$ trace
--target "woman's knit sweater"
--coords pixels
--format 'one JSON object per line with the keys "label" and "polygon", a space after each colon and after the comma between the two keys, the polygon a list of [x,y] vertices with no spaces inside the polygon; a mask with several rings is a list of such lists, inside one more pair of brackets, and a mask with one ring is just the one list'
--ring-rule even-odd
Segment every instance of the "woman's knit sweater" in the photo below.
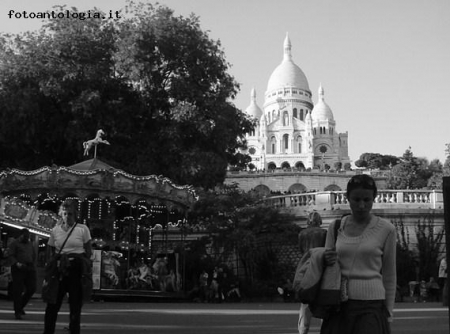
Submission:
{"label": "woman's knit sweater", "polygon": [[[346,236],[344,232],[347,217],[344,218],[338,231],[336,246],[337,255],[343,277],[347,277],[349,281],[348,288],[348,295],[349,299],[360,300],[385,300],[387,308],[392,320],[395,299],[396,287],[396,229],[390,222],[374,215],[371,221],[361,235],[354,237]],[[332,223],[328,230],[326,242],[326,248],[333,248],[335,239],[334,232],[334,223]]]}

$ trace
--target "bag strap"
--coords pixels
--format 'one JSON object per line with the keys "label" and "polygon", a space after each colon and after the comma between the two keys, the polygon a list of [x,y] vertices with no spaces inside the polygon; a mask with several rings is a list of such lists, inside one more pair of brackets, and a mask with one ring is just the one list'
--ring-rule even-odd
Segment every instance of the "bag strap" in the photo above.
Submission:
{"label": "bag strap", "polygon": [[76,224],[74,224],[69,232],[69,233],[66,238],[61,247],[58,253],[58,255],[60,255],[68,239],[72,233],[74,229],[77,224],[77,222],[74,223]]}
{"label": "bag strap", "polygon": [[340,227],[341,223],[341,219],[337,219],[335,222],[334,231],[334,241],[336,245],[338,235],[338,231]]}

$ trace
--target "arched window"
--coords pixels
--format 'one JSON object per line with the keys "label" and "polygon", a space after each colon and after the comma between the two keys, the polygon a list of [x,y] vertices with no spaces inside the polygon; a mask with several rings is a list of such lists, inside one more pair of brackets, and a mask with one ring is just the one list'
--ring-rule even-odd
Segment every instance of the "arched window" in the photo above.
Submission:
{"label": "arched window", "polygon": [[286,152],[289,148],[289,136],[290,135],[287,134],[283,135],[283,143],[284,151]]}
{"label": "arched window", "polygon": [[[303,193],[307,191],[307,187],[300,183],[296,183],[292,185],[291,185],[288,190],[291,193]],[[304,169],[304,167],[302,163],[299,163],[303,166],[302,169]],[[301,168],[297,167],[297,163],[296,166],[299,170]]]}
{"label": "arched window", "polygon": [[284,162],[281,164],[281,168],[284,169],[290,169],[290,164],[288,162]]}
{"label": "arched window", "polygon": [[326,186],[324,189],[324,191],[342,191],[341,187],[339,187],[339,186],[335,184],[333,184]]}
{"label": "arched window", "polygon": [[274,135],[272,138],[271,136],[271,153],[274,154],[276,153],[276,139]]}
{"label": "arched window", "polygon": [[[255,187],[254,190],[256,192],[263,196],[271,195],[270,194],[270,188],[265,185],[259,185]],[[276,167],[269,164],[268,169],[275,169]],[[272,167],[274,168],[271,168]]]}
{"label": "arched window", "polygon": [[297,153],[302,153],[302,138],[303,137],[299,136],[297,138]]}
{"label": "arched window", "polygon": [[305,170],[305,167],[303,163],[301,162],[297,162],[295,165],[295,167],[299,170]]}
{"label": "arched window", "polygon": [[297,111],[297,110],[295,107],[293,110],[293,116],[294,118],[298,118]]}
{"label": "arched window", "polygon": [[304,118],[304,112],[303,114],[304,110],[302,108],[300,111],[300,120],[303,120]]}

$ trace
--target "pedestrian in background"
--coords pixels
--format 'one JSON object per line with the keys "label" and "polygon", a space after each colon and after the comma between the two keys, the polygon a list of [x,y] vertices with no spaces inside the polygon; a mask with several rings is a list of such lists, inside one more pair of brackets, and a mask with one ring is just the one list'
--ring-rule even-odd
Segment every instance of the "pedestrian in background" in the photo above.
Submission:
{"label": "pedestrian in background", "polygon": [[208,301],[208,277],[209,277],[208,273],[204,270],[203,269],[199,277],[199,294],[200,300],[201,302],[205,302]]}
{"label": "pedestrian in background", "polygon": [[428,282],[427,283],[427,287],[430,301],[434,301],[438,302],[440,301],[440,297],[439,295],[440,291],[440,287],[438,283],[435,281],[434,277],[430,277]]}
{"label": "pedestrian in background", "polygon": [[447,262],[445,256],[440,262],[438,274],[438,282],[441,288],[442,292],[443,307],[444,306],[448,306],[448,298],[447,277]]}
{"label": "pedestrian in background", "polygon": [[24,309],[32,297],[36,290],[37,273],[36,268],[37,254],[36,247],[31,240],[29,230],[25,228],[20,231],[19,237],[10,244],[8,249],[9,261],[11,265],[12,292],[15,316],[16,320],[21,320],[23,315],[25,315]]}
{"label": "pedestrian in background", "polygon": [[51,256],[61,253],[60,270],[62,276],[59,285],[56,303],[47,303],[45,314],[45,323],[44,334],[54,334],[58,313],[67,292],[69,296],[69,305],[70,313],[69,328],[70,334],[80,334],[81,311],[83,302],[83,293],[82,276],[90,269],[86,266],[91,262],[90,258],[92,254],[90,229],[85,225],[76,223],[78,212],[78,203],[73,200],[67,200],[63,202],[60,212],[62,219],[62,223],[55,226],[52,231],[47,245]]}
{"label": "pedestrian in background", "polygon": [[390,334],[390,323],[393,318],[393,312],[396,290],[396,230],[393,224],[386,220],[372,214],[372,207],[377,194],[377,188],[374,179],[368,175],[362,174],[354,176],[348,181],[346,195],[351,211],[351,215],[343,217],[335,240],[334,223],[330,224],[326,240],[325,265],[332,265],[338,260],[342,274],[341,293],[341,304],[339,310],[333,313],[323,321],[320,334]]}
{"label": "pedestrian in background", "polygon": [[[327,232],[326,230],[321,228],[322,222],[322,218],[318,212],[314,211],[309,214],[307,222],[307,228],[300,231],[298,238],[299,242],[300,253],[301,257],[308,252],[311,248],[320,247],[324,247],[326,238]],[[308,334],[310,325],[312,315],[310,310],[308,304],[301,303],[299,314],[298,327],[299,334]]]}

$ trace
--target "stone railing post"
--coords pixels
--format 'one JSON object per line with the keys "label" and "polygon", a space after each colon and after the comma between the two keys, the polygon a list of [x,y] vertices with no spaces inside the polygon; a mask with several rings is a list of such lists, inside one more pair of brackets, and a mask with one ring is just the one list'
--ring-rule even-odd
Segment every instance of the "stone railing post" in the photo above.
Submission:
{"label": "stone railing post", "polygon": [[399,191],[398,193],[397,191],[397,203],[404,203],[404,192]]}
{"label": "stone railing post", "polygon": [[324,209],[331,210],[333,204],[332,201],[332,197],[333,197],[331,192],[322,192],[316,194],[316,199],[315,203],[317,208],[320,209]]}
{"label": "stone railing post", "polygon": [[431,208],[436,209],[443,208],[444,203],[443,202],[443,193],[441,192],[436,192],[434,189],[430,194],[430,202]]}

